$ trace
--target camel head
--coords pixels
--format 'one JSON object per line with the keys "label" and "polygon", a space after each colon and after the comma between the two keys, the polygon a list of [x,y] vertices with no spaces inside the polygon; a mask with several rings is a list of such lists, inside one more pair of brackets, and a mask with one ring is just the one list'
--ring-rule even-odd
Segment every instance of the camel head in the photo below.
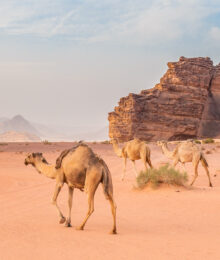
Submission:
{"label": "camel head", "polygon": [[118,141],[115,139],[111,139],[110,142],[112,144],[118,144]]}
{"label": "camel head", "polygon": [[40,162],[48,164],[47,163],[47,162],[45,158],[43,157],[42,153],[32,153],[28,155],[25,160],[24,163],[26,165],[30,164],[34,166],[36,162]]}

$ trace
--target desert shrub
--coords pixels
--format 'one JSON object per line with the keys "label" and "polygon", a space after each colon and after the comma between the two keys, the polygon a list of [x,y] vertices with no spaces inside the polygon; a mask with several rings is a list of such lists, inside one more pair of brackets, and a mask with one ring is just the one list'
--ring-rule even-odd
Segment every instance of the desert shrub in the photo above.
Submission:
{"label": "desert shrub", "polygon": [[1,146],[5,146],[9,144],[8,143],[0,143]]}
{"label": "desert shrub", "polygon": [[42,141],[42,143],[46,145],[51,145],[52,143],[47,140]]}
{"label": "desert shrub", "polygon": [[213,143],[215,142],[214,139],[210,138],[206,138],[208,139],[205,139],[202,141],[204,144]]}
{"label": "desert shrub", "polygon": [[184,186],[184,185],[188,179],[187,173],[185,172],[181,172],[172,167],[167,164],[157,169],[153,168],[154,169],[148,169],[145,171],[140,172],[139,176],[136,178],[137,184],[139,188],[144,188],[147,184],[151,184],[154,188],[158,186],[162,183],[175,185]]}
{"label": "desert shrub", "polygon": [[197,140],[195,140],[193,141],[197,144],[201,144],[201,141]]}

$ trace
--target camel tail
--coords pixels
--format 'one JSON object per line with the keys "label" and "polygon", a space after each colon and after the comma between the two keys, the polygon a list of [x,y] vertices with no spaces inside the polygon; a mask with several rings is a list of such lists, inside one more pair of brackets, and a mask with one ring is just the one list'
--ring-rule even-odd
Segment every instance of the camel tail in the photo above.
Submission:
{"label": "camel tail", "polygon": [[102,166],[103,164],[102,177],[102,182],[101,180],[103,187],[103,191],[106,198],[107,199],[113,198],[113,186],[112,181],[111,174],[106,164],[103,160],[101,160]]}
{"label": "camel tail", "polygon": [[208,163],[203,154],[202,154],[200,159],[202,163],[205,167],[209,167]]}

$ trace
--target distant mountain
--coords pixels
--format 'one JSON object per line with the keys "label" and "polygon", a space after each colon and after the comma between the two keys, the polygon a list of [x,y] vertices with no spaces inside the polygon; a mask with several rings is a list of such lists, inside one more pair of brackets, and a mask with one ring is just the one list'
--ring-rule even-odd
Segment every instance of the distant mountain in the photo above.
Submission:
{"label": "distant mountain", "polygon": [[34,126],[33,126],[25,119],[20,115],[16,115],[11,119],[7,119],[0,121],[0,133],[4,133],[6,132],[13,131],[21,133],[28,133],[33,134],[39,136],[40,136],[40,134]]}
{"label": "distant mountain", "polygon": [[0,142],[39,142],[42,140],[39,137],[33,134],[27,133],[22,133],[13,131],[9,131],[2,134],[0,134]]}
{"label": "distant mountain", "polygon": [[8,118],[4,117],[0,117],[0,122],[3,122],[8,120]]}
{"label": "distant mountain", "polygon": [[[28,121],[22,115],[17,115],[10,119],[3,117],[0,118],[0,134],[11,132],[30,134],[42,139],[43,140],[58,141],[75,141],[79,140],[92,141],[99,141],[108,139],[108,131],[107,127],[87,126],[64,126],[60,125],[54,126],[46,125]],[[16,138],[12,138],[13,140]],[[18,137],[21,139],[23,138]]]}
{"label": "distant mountain", "polygon": [[47,139],[53,141],[75,141],[79,140],[92,141],[99,141],[108,139],[108,127],[100,127],[100,128],[96,126],[62,126],[56,125],[58,126],[46,126],[42,124],[34,123],[31,124],[40,132],[40,137],[43,139]]}
{"label": "distant mountain", "polygon": [[62,141],[60,140],[67,141],[71,139],[71,138],[67,133],[66,135],[65,131],[59,130],[57,130],[57,127],[53,126],[47,126],[43,124],[31,122],[31,126],[32,124],[39,133],[39,136],[43,139],[48,139],[52,141]]}

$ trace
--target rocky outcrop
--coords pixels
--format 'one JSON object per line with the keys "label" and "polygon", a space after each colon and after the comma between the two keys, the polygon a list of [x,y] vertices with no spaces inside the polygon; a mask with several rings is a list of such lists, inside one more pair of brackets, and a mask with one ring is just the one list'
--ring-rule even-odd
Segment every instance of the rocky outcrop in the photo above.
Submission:
{"label": "rocky outcrop", "polygon": [[118,139],[120,141],[127,141],[136,137],[145,140],[158,140],[162,139],[171,140],[177,140],[190,138],[207,137],[215,137],[220,135],[220,65],[214,66],[210,58],[190,58],[180,57],[179,62],[169,62],[167,71],[158,84],[152,89],[143,90],[140,94],[130,94],[126,97],[121,98],[118,105],[113,112],[109,113],[109,137]]}

